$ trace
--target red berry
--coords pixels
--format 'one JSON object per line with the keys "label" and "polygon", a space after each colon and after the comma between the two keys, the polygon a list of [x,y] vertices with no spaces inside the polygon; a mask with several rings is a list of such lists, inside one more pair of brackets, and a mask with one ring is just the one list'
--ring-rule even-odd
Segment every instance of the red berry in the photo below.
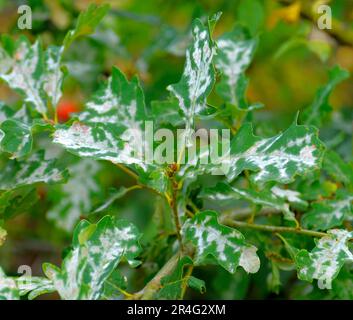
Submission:
{"label": "red berry", "polygon": [[61,100],[58,105],[57,110],[57,115],[60,122],[66,122],[70,117],[71,113],[74,113],[79,111],[79,109],[77,105],[74,101],[70,100]]}

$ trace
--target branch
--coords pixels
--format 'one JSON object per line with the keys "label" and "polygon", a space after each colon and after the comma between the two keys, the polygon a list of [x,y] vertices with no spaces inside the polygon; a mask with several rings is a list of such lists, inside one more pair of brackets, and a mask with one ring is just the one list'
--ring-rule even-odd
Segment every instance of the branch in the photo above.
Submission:
{"label": "branch", "polygon": [[[224,215],[222,216],[229,218],[233,220],[245,220],[249,218],[253,215],[254,211],[252,208],[243,208],[233,212],[233,209],[231,210],[224,211]],[[270,216],[275,215],[282,214],[282,211],[280,210],[275,209],[271,208],[262,208],[260,211],[256,212],[256,213],[255,217],[264,216]]]}
{"label": "branch", "polygon": [[309,230],[305,229],[289,227],[277,226],[267,225],[263,225],[243,222],[241,221],[235,221],[231,219],[227,218],[225,218],[221,221],[226,225],[232,227],[249,228],[267,232],[280,233],[292,233],[306,235],[314,237],[322,237],[327,236],[327,233]]}
{"label": "branch", "polygon": [[164,195],[160,193],[156,190],[146,185],[141,183],[138,181],[139,177],[138,175],[131,170],[125,166],[121,164],[116,164],[116,166],[127,174],[136,181],[137,185],[141,187],[149,190],[155,193],[156,194],[164,197]]}
{"label": "branch", "polygon": [[138,180],[138,175],[134,173],[134,172],[123,165],[118,163],[119,164],[116,164],[117,167],[126,173],[132,178],[135,180]]}
{"label": "branch", "polygon": [[148,282],[146,286],[140,291],[134,294],[130,297],[127,299],[131,299],[136,300],[134,299],[148,300],[153,299],[154,294],[161,288],[161,279],[173,272],[177,265],[182,255],[180,251],[175,254],[175,255],[171,257],[158,273],[156,274],[152,280]]}
{"label": "branch", "polygon": [[173,213],[173,216],[177,234],[178,241],[180,245],[181,250],[183,251],[183,244],[181,234],[181,226],[179,218],[178,205],[177,199],[178,191],[178,184],[173,177],[171,180],[172,182],[172,198],[169,203]]}

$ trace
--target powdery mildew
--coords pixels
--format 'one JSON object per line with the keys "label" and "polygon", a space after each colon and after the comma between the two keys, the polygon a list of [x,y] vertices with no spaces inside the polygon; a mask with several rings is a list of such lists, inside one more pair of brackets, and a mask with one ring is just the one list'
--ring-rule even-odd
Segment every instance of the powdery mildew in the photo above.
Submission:
{"label": "powdery mildew", "polygon": [[[139,254],[140,248],[138,241],[140,236],[136,228],[132,225],[124,221],[118,221],[111,217],[107,216],[98,223],[94,232],[85,242],[76,245],[69,255],[65,258],[61,269],[52,268],[52,279],[56,289],[64,299],[99,299],[102,292],[102,287],[105,281],[113,271],[124,256],[130,263],[135,264],[134,258]],[[84,232],[85,228],[79,231]]]}
{"label": "powdery mildew", "polygon": [[353,261],[353,256],[347,245],[347,241],[353,237],[352,233],[345,230],[335,229],[327,231],[328,235],[320,239],[317,243],[316,247],[309,254],[306,250],[299,253],[299,260],[302,262],[298,272],[299,277],[309,281],[316,278],[318,281],[318,287],[321,289],[331,289],[332,280],[336,277],[339,271],[346,261]]}
{"label": "powdery mildew", "polygon": [[72,231],[77,222],[82,214],[90,212],[92,203],[91,198],[92,193],[98,192],[99,188],[94,176],[98,172],[99,166],[97,162],[89,159],[84,159],[79,162],[70,168],[71,175],[67,183],[60,185],[60,193],[63,194],[59,202],[56,203],[47,213],[48,218],[61,228],[67,231]]}
{"label": "powdery mildew", "polygon": [[214,84],[214,71],[212,61],[215,51],[208,29],[200,20],[196,20],[193,26],[193,42],[191,46],[186,52],[186,60],[183,74],[179,83],[168,86],[167,89],[178,99],[180,108],[183,112],[186,124],[186,130],[192,128],[195,115],[200,113],[206,106],[206,99]]}
{"label": "powdery mildew", "polygon": [[193,219],[186,222],[183,228],[183,233],[185,236],[186,240],[190,241],[196,246],[196,263],[201,263],[208,255],[212,255],[218,262],[222,266],[231,273],[234,273],[239,265],[243,267],[246,272],[257,272],[260,266],[260,261],[256,253],[256,248],[246,243],[242,234],[236,230],[219,224],[217,220],[217,213],[210,211],[205,211],[196,215]]}

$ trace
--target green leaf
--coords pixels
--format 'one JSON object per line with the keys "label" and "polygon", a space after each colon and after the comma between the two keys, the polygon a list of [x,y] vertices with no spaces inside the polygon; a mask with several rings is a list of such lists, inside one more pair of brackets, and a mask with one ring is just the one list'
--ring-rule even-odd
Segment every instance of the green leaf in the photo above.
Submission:
{"label": "green leaf", "polygon": [[349,261],[353,262],[353,256],[348,247],[347,242],[353,237],[353,233],[345,230],[333,229],[328,231],[328,235],[319,239],[316,243],[316,247],[310,252],[304,249],[300,250],[295,259],[298,271],[298,278],[310,282],[314,279],[318,279],[318,287],[321,289],[331,289],[332,282],[337,276],[344,263]]}
{"label": "green leaf", "polygon": [[63,79],[63,73],[60,68],[61,60],[61,49],[56,47],[50,47],[44,52],[41,45],[37,40],[32,46],[27,38],[22,36],[15,42],[9,39],[6,40],[13,42],[10,44],[14,48],[13,52],[7,52],[8,58],[11,62],[10,68],[5,72],[0,74],[0,78],[4,80],[10,87],[24,96],[24,101],[27,102],[42,115],[46,115],[48,110],[48,106],[56,107],[61,95],[61,87]]}
{"label": "green leaf", "polygon": [[73,41],[79,37],[92,34],[97,26],[109,10],[110,6],[106,4],[98,6],[95,4],[90,4],[86,10],[80,13],[77,21],[76,26],[73,30],[69,31],[65,37],[63,43],[65,50],[70,46]]}
{"label": "green leaf", "polygon": [[114,270],[110,277],[105,281],[104,286],[104,292],[102,297],[105,299],[113,300],[114,299],[118,299],[122,294],[121,290],[126,290],[127,286],[127,278],[120,273],[119,270]]}
{"label": "green leaf", "polygon": [[193,276],[190,276],[187,283],[189,287],[203,294],[206,292],[206,286],[205,281],[204,281]]}
{"label": "green leaf", "polygon": [[219,204],[225,201],[229,202],[228,201],[236,199],[244,199],[254,204],[269,208],[272,208],[279,211],[283,213],[286,219],[294,221],[295,217],[294,213],[290,211],[289,206],[282,198],[278,197],[273,193],[269,190],[264,189],[259,192],[259,191],[248,188],[249,189],[241,189],[227,184],[222,182],[220,182],[214,187],[206,189],[202,192],[201,196],[217,202]]}
{"label": "green leaf", "polygon": [[61,170],[56,166],[56,162],[53,160],[45,160],[44,153],[43,151],[32,154],[30,158],[26,159],[26,161],[9,160],[6,165],[6,168],[3,169],[0,174],[0,190],[8,190],[27,185],[32,185],[39,182],[50,183],[58,183],[64,181],[67,177],[67,170]]}
{"label": "green leaf", "polygon": [[252,178],[257,183],[263,183],[269,181],[275,181],[286,184],[293,181],[296,175],[304,175],[309,171],[313,170],[320,167],[324,149],[324,145],[319,139],[317,135],[317,129],[310,126],[304,126],[293,124],[284,132],[270,138],[261,138],[253,134],[252,126],[246,122],[239,130],[231,142],[230,153],[223,156],[219,162],[229,181],[235,179],[243,170],[256,171]]}
{"label": "green leaf", "polygon": [[99,169],[98,163],[89,159],[83,159],[69,168],[70,174],[69,180],[64,184],[53,186],[53,188],[49,190],[49,197],[54,201],[54,205],[49,210],[47,214],[48,219],[53,221],[56,226],[66,231],[72,231],[81,216],[90,213],[92,206],[92,196],[99,192],[99,187],[96,181],[95,176]]}
{"label": "green leaf", "polygon": [[2,269],[0,267],[0,300],[19,300],[20,296],[19,295],[19,291],[17,286],[15,280],[11,278],[6,276]]}
{"label": "green leaf", "polygon": [[178,101],[175,99],[168,99],[170,100],[162,101],[152,101],[151,104],[152,111],[154,123],[157,124],[166,124],[170,123],[172,125],[176,127],[182,124],[183,122],[183,117],[180,115],[178,105]]}
{"label": "green leaf", "polygon": [[247,68],[250,64],[254,54],[257,44],[257,38],[251,38],[245,27],[236,26],[232,32],[224,34],[222,37],[217,40],[217,54],[215,57],[216,68],[222,73],[221,81],[217,85],[217,91],[224,101],[245,110],[249,107],[245,97],[245,92],[247,84],[247,80],[244,73]]}
{"label": "green leaf", "polygon": [[277,186],[271,187],[271,191],[275,196],[288,202],[292,205],[299,208],[303,209],[307,208],[308,204],[307,201],[303,200],[302,195],[300,192],[292,190],[286,189],[281,188]]}
{"label": "green leaf", "polygon": [[328,150],[325,155],[323,162],[323,169],[336,181],[341,182],[347,186],[353,187],[353,164],[344,161],[340,156],[340,155],[332,150]]}
{"label": "green leaf", "polygon": [[140,254],[140,246],[138,242],[140,235],[135,226],[124,220],[118,220],[109,216],[105,216],[95,225],[83,220],[76,228],[74,232],[72,248],[63,261],[61,269],[50,264],[43,265],[44,271],[50,280],[52,280],[55,288],[63,299],[80,299],[84,300],[99,299],[103,293],[105,280],[106,281],[124,257],[132,267],[137,266],[139,262],[134,259]]}
{"label": "green leaf", "polygon": [[144,98],[142,90],[136,77],[130,83],[117,68],[113,68],[112,75],[105,86],[94,95],[92,101],[88,102],[85,111],[79,115],[80,122],[76,122],[69,126],[62,126],[57,128],[54,135],[54,142],[62,145],[69,151],[81,157],[89,157],[98,160],[107,160],[114,163],[137,164],[145,168],[145,164],[142,155],[143,147],[141,144],[144,122],[147,118],[145,110]]}
{"label": "green leaf", "polygon": [[338,84],[349,77],[349,72],[343,69],[338,66],[336,66],[329,70],[329,80],[327,84],[319,89],[313,102],[305,111],[303,115],[303,120],[304,124],[310,125],[314,125],[319,127],[326,118],[328,114],[332,111],[332,107],[329,104],[329,97],[331,93]]}
{"label": "green leaf", "polygon": [[250,30],[253,35],[257,33],[264,23],[265,19],[264,5],[263,5],[262,1],[256,0],[249,1],[245,0],[241,0],[237,9],[237,21],[245,26]]}
{"label": "green leaf", "polygon": [[192,30],[193,38],[193,42],[186,52],[186,60],[183,73],[181,79],[177,84],[169,85],[167,88],[177,100],[186,125],[186,134],[189,135],[188,130],[192,128],[194,124],[194,118],[205,110],[206,106],[206,100],[213,87],[215,80],[215,72],[212,62],[215,52],[215,46],[210,33],[208,26],[206,26],[198,19],[196,19],[193,24]]}
{"label": "green leaf", "polygon": [[10,87],[24,96],[25,102],[28,102],[36,110],[46,118],[48,112],[53,108],[55,109],[62,95],[61,91],[64,75],[62,68],[62,56],[64,52],[76,38],[93,33],[94,29],[109,9],[108,5],[97,6],[92,3],[86,11],[82,12],[79,17],[76,28],[68,32],[66,36],[62,47],[50,46],[44,51],[40,42],[38,40],[32,45],[26,37],[22,36],[15,42],[7,37],[3,37],[3,48],[0,48],[0,58],[2,62],[0,69],[0,78],[4,80]]}
{"label": "green leaf", "polygon": [[0,124],[4,121],[10,118],[11,117],[13,117],[14,113],[15,113],[13,109],[8,106],[4,103],[0,101]]}
{"label": "green leaf", "polygon": [[34,185],[28,185],[14,189],[8,190],[0,193],[0,217],[6,220],[11,218],[19,214],[26,212],[39,200],[39,196],[36,189]]}
{"label": "green leaf", "polygon": [[204,211],[197,214],[191,219],[187,220],[183,227],[183,235],[186,241],[190,241],[195,247],[196,251],[195,260],[195,264],[200,264],[204,263],[209,255],[216,259],[217,263],[231,273],[235,272],[238,266],[243,267],[246,272],[252,273],[256,273],[260,266],[260,261],[256,253],[256,248],[246,242],[244,236],[238,231],[232,228],[219,224],[217,220],[217,213],[213,211]]}
{"label": "green leaf", "polygon": [[21,157],[27,154],[31,151],[32,147],[33,140],[31,130],[29,126],[16,120],[9,119],[1,123],[0,128],[0,133],[4,134],[0,139],[0,148],[4,151],[12,154],[12,158],[16,158]]}
{"label": "green leaf", "polygon": [[353,194],[349,194],[343,191],[337,193],[337,198],[333,200],[326,200],[319,202],[313,204],[311,210],[305,213],[302,218],[302,223],[303,227],[308,228],[315,230],[326,230],[335,227],[341,226],[344,220],[353,220]]}
{"label": "green leaf", "polygon": [[43,277],[26,276],[22,276],[16,279],[17,286],[19,290],[19,296],[23,296],[28,294],[28,300],[32,300],[41,295],[48,293],[55,292],[55,288],[53,285],[52,281],[47,279]]}
{"label": "green leaf", "polygon": [[353,277],[352,270],[347,266],[343,268],[342,269],[337,278],[333,281],[332,286],[331,296],[333,299],[352,300],[353,298]]}
{"label": "green leaf", "polygon": [[[11,154],[11,158],[17,158],[22,157],[28,154],[32,151],[33,139],[33,134],[37,132],[47,131],[45,130],[51,131],[53,128],[51,124],[43,120],[39,119],[32,120],[29,113],[28,109],[24,106],[16,112],[11,115],[5,116],[4,114],[4,118],[0,125],[0,149],[3,151]],[[5,111],[6,114],[6,108]]]}
{"label": "green leaf", "polygon": [[157,295],[157,299],[166,299],[173,300],[182,298],[182,293],[187,285],[188,279],[184,277],[184,270],[185,266],[193,264],[191,258],[186,255],[179,260],[175,269],[171,274],[166,276],[161,279],[161,284],[162,288]]}
{"label": "green leaf", "polygon": [[272,260],[271,261],[271,274],[270,272],[267,278],[267,284],[270,291],[275,293],[278,294],[282,285],[280,277],[280,272],[277,263]]}

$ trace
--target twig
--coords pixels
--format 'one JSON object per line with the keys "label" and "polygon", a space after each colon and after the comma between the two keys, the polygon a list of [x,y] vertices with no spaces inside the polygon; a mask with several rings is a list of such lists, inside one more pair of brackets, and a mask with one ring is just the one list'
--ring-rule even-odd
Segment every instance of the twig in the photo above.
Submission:
{"label": "twig", "polygon": [[182,289],[181,298],[182,300],[184,296],[188,287],[188,281],[192,274],[194,267],[194,265],[193,264],[188,267],[188,270],[184,278],[184,280],[182,284]]}
{"label": "twig", "polygon": [[181,252],[179,251],[167,261],[167,262],[153,278],[152,280],[148,282],[146,286],[140,291],[134,294],[130,297],[128,297],[128,299],[137,300],[135,299],[147,300],[152,299],[156,291],[158,291],[161,287],[161,279],[173,272],[177,265],[177,264],[181,257]]}
{"label": "twig", "polygon": [[117,167],[126,173],[135,180],[138,180],[138,175],[134,173],[134,172],[123,165],[118,163],[119,164],[116,164]]}
{"label": "twig", "polygon": [[174,221],[177,233],[177,237],[180,245],[181,250],[183,250],[183,244],[181,234],[181,226],[179,218],[178,205],[177,199],[178,189],[178,183],[174,180],[176,179],[172,179],[172,198],[170,202],[170,205],[172,209]]}
{"label": "twig", "polygon": [[132,178],[136,181],[137,185],[141,186],[141,187],[149,190],[153,192],[158,195],[163,196],[165,196],[164,195],[160,193],[156,190],[146,185],[141,183],[138,181],[139,177],[138,175],[131,170],[125,166],[121,164],[116,164],[117,167],[126,173]]}
{"label": "twig", "polygon": [[305,229],[288,227],[279,226],[265,225],[256,224],[243,222],[241,221],[235,221],[228,218],[225,218],[223,221],[224,224],[229,226],[232,227],[249,228],[263,231],[267,232],[282,233],[293,233],[311,236],[314,237],[322,237],[327,236],[327,233],[309,230]]}
{"label": "twig", "polygon": [[[236,220],[245,220],[249,218],[253,213],[253,208],[243,208],[245,209],[240,209],[234,212],[226,212],[223,216],[224,220],[226,218],[230,218]],[[283,212],[281,211],[276,209],[268,208],[262,208],[261,210],[256,213],[256,217],[263,216],[268,216],[280,214]]]}

